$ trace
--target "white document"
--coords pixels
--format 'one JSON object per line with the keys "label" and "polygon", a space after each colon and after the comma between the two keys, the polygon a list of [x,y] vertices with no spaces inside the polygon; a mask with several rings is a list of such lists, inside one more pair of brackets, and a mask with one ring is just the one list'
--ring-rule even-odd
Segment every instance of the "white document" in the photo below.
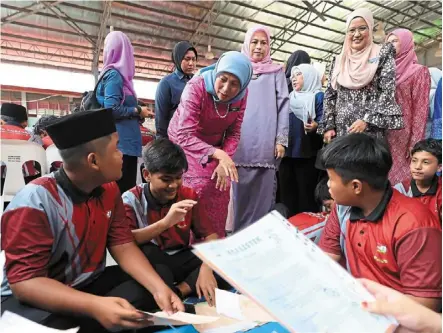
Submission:
{"label": "white document", "polygon": [[0,332],[5,333],[22,333],[26,332],[39,333],[57,333],[61,332],[70,333],[74,333],[78,332],[79,328],[74,328],[66,330],[61,330],[50,328],[44,326],[27,319],[9,311],[5,311],[0,320]]}
{"label": "white document", "polygon": [[247,331],[252,329],[256,327],[258,323],[246,321],[243,321],[238,323],[211,329],[203,330],[202,333],[234,333]]}
{"label": "white document", "polygon": [[189,324],[193,325],[206,324],[214,322],[220,318],[218,317],[204,316],[186,313],[184,312],[179,312],[169,315],[165,312],[158,312],[154,313],[139,311],[140,312],[148,315],[152,317],[150,320],[152,321],[154,326],[166,326],[170,325],[172,326],[189,325]]}
{"label": "white document", "polygon": [[216,309],[218,314],[226,316],[232,318],[240,320],[244,320],[245,318],[242,312],[240,304],[240,299],[239,295],[234,293],[222,290],[215,288]]}
{"label": "white document", "polygon": [[226,239],[195,245],[195,254],[229,282],[266,310],[279,322],[292,332],[302,333],[321,332],[392,332],[397,324],[394,319],[368,313],[361,308],[361,302],[374,299],[359,282],[301,233],[279,214],[274,211],[244,230]]}

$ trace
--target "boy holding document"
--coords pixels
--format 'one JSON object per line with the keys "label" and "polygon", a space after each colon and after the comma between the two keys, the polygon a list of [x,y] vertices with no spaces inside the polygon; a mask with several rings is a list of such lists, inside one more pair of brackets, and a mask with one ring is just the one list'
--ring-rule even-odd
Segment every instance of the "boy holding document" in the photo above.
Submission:
{"label": "boy holding document", "polygon": [[392,165],[392,159],[388,148],[383,142],[364,134],[351,134],[335,140],[325,148],[321,157],[321,164],[327,170],[329,178],[328,186],[332,197],[336,203],[326,223],[319,245],[332,259],[339,261],[343,255],[346,259],[348,271],[355,277],[373,280],[408,295],[420,303],[436,311],[441,305],[442,234],[439,220],[424,205],[393,190],[388,181],[388,173]]}

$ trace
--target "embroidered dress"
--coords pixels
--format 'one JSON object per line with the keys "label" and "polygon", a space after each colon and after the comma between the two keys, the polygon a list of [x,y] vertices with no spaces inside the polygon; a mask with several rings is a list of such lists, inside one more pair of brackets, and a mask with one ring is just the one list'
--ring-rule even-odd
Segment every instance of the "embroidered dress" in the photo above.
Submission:
{"label": "embroidered dress", "polygon": [[[395,50],[392,44],[385,44],[381,49],[378,58],[374,59],[370,59],[370,61],[378,61],[378,67],[372,81],[364,87],[359,89],[349,89],[338,84],[335,90],[331,84],[331,74],[328,81],[328,86],[324,98],[324,114],[322,123],[319,127],[319,133],[322,134],[327,131],[333,129],[338,137],[348,134],[348,128],[357,120],[363,120],[368,123],[365,133],[381,138],[385,137],[385,131],[388,129],[399,129],[403,128],[402,112],[395,100],[395,91],[396,87],[395,78],[395,67],[394,54]],[[335,60],[332,63],[330,73],[333,73]]]}
{"label": "embroidered dress", "polygon": [[288,147],[289,115],[289,100],[285,73],[281,70],[274,73],[254,75],[249,85],[249,93],[247,106],[241,132],[241,139],[234,160],[236,164],[239,176],[239,183],[233,183],[234,225],[234,232],[255,222],[269,212],[274,206],[277,186],[276,179],[276,172],[279,161],[275,157],[275,149],[276,143]]}

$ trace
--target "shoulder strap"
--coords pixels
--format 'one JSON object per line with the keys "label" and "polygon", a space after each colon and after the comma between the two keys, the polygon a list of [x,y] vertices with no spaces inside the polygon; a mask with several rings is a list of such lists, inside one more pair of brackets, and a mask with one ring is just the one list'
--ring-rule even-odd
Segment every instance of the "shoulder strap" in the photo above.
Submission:
{"label": "shoulder strap", "polygon": [[132,191],[126,191],[122,196],[123,203],[127,205],[131,206],[134,211],[137,218],[137,224],[138,228],[143,228],[149,225],[147,220],[148,216],[148,202],[145,197],[144,192],[144,186],[147,184],[142,184],[137,186],[141,188],[141,195],[139,199]]}
{"label": "shoulder strap", "polygon": [[106,74],[107,73],[114,68],[111,68],[109,69],[99,76],[99,78],[95,86],[93,92],[94,90],[94,96],[96,96],[96,92],[99,84],[103,79]]}
{"label": "shoulder strap", "polygon": [[343,254],[345,255],[346,261],[347,270],[350,272],[350,268],[348,259],[346,251],[346,242],[347,222],[350,217],[350,213],[351,207],[347,206],[336,205],[337,214],[340,226],[340,246]]}

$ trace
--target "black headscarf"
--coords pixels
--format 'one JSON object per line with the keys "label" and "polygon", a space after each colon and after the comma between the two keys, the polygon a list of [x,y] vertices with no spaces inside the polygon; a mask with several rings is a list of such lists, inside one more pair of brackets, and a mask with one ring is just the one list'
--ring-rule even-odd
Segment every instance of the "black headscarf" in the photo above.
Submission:
{"label": "black headscarf", "polygon": [[181,41],[174,46],[172,53],[172,60],[174,64],[176,69],[180,72],[184,74],[181,67],[181,63],[186,54],[189,50],[191,50],[195,53],[196,59],[197,57],[197,52],[193,45],[187,41]]}
{"label": "black headscarf", "polygon": [[293,89],[291,81],[291,71],[292,67],[297,66],[301,64],[309,64],[311,63],[311,59],[308,53],[302,50],[297,50],[290,56],[287,62],[286,67],[285,73],[289,91],[289,93],[293,91]]}

